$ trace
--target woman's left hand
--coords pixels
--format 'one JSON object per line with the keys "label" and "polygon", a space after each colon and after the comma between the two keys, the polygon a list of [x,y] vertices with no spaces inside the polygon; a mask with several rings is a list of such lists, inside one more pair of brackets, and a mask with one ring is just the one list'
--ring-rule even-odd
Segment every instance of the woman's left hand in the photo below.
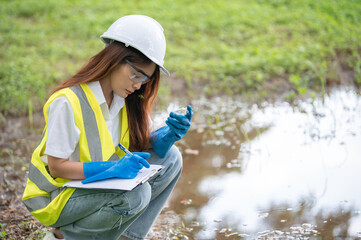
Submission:
{"label": "woman's left hand", "polygon": [[165,126],[154,131],[150,135],[150,142],[152,147],[157,154],[162,158],[163,158],[174,143],[175,142],[183,138],[186,134],[189,129],[191,124],[191,120],[193,116],[193,111],[191,106],[187,106],[187,111],[186,115],[176,114],[175,112],[171,112],[170,115],[166,121],[167,126]]}
{"label": "woman's left hand", "polygon": [[171,132],[167,133],[173,137],[175,141],[182,139],[185,136],[189,129],[191,124],[191,120],[193,116],[193,111],[192,107],[188,105],[187,107],[187,111],[186,115],[176,114],[178,113],[172,112],[171,111],[170,115],[166,121],[166,123],[169,127],[170,131]]}

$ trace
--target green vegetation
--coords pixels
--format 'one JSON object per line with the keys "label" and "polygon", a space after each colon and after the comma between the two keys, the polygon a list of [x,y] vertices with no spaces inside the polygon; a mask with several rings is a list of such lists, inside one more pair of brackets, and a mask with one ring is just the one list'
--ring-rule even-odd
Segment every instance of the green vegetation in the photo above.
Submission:
{"label": "green vegetation", "polygon": [[[9,226],[6,224],[0,223],[0,239],[15,240],[20,239],[22,233],[24,235],[25,232],[28,237],[27,239],[39,240],[43,239],[46,232],[50,230],[50,228],[49,227],[45,227],[41,225],[33,220],[25,220],[20,223]],[[26,238],[22,237],[21,240]]]}
{"label": "green vegetation", "polygon": [[152,16],[164,26],[168,46],[165,64],[176,78],[185,80],[189,91],[195,85],[205,86],[204,93],[219,93],[236,94],[254,91],[262,92],[263,84],[279,78],[289,82],[295,94],[304,94],[308,89],[318,86],[323,89],[328,82],[339,82],[339,69],[352,70],[355,76],[353,80],[356,84],[361,84],[361,0],[260,0],[248,1],[244,0],[226,1],[221,0],[177,1],[164,0],[152,1],[99,1],[95,0],[73,1],[2,0],[0,6],[0,112],[7,114],[22,114],[30,110],[38,110],[44,102],[51,87],[57,82],[70,76],[92,56],[104,47],[98,37],[120,16],[131,14],[142,14]]}

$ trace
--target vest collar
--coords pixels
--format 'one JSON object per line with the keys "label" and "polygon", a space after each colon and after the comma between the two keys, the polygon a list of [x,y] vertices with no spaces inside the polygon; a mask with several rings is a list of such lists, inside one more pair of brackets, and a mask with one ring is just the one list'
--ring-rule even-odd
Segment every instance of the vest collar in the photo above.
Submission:
{"label": "vest collar", "polygon": [[108,108],[102,89],[100,84],[99,81],[88,82],[87,84],[95,97],[100,106],[102,110],[103,115],[106,120],[110,119],[114,119],[125,104],[125,99],[119,96],[113,92],[113,99],[110,108]]}

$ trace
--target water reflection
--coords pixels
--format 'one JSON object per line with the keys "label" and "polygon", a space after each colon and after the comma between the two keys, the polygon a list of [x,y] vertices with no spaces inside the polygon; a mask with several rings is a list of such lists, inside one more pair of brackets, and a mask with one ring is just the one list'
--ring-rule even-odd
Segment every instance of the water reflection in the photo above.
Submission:
{"label": "water reflection", "polygon": [[325,98],[324,103],[319,99],[299,102],[295,108],[286,103],[271,105],[266,104],[262,107],[242,105],[239,101],[229,99],[199,100],[194,104],[197,114],[194,120],[193,129],[179,145],[184,153],[184,168],[180,181],[175,190],[170,207],[183,217],[185,234],[192,239],[228,239],[276,237],[280,239],[315,236],[326,240],[337,236],[359,236],[361,231],[361,191],[357,188],[361,178],[360,144],[361,140],[361,98],[351,90],[338,89],[333,91]]}

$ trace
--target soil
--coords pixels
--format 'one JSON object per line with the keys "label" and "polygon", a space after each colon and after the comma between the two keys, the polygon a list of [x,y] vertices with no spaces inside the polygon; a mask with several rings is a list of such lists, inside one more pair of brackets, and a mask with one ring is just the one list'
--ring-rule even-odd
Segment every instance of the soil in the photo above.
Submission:
{"label": "soil", "polygon": [[5,239],[37,239],[41,238],[47,228],[43,226],[35,219],[32,216],[22,203],[21,200],[26,181],[26,176],[32,151],[41,133],[41,129],[39,126],[42,121],[38,113],[34,118],[34,126],[30,127],[28,119],[24,117],[18,118],[7,118],[5,123],[1,124],[0,147],[0,170],[1,168],[0,179],[1,184],[0,187],[0,222],[1,226],[0,233],[0,238]]}

